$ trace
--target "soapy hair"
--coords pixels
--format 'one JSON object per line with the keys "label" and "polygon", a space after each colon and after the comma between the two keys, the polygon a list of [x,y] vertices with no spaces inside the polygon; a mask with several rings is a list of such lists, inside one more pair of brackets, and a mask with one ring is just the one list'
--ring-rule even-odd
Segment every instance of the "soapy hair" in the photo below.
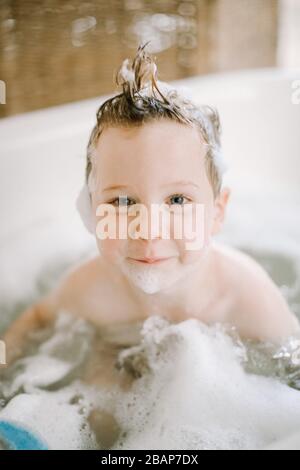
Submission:
{"label": "soapy hair", "polygon": [[144,50],[148,43],[139,46],[136,55],[131,63],[129,59],[125,59],[117,71],[115,78],[117,86],[123,88],[121,93],[111,97],[101,104],[96,114],[97,121],[91,133],[88,143],[85,179],[87,186],[91,189],[91,179],[94,167],[94,152],[99,138],[103,130],[109,126],[127,128],[138,127],[145,124],[162,119],[166,119],[197,127],[207,146],[205,161],[207,175],[212,187],[215,199],[219,194],[222,184],[222,175],[227,167],[223,159],[220,140],[221,128],[219,114],[215,107],[206,105],[196,105],[188,98],[166,83],[157,80],[157,67],[153,58]]}

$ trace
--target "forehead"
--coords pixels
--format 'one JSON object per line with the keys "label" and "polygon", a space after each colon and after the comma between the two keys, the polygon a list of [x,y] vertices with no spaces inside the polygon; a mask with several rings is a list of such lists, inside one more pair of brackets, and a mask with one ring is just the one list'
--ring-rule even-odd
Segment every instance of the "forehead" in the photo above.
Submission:
{"label": "forehead", "polygon": [[129,128],[111,127],[104,129],[98,141],[95,154],[96,172],[102,181],[115,180],[123,181],[126,176],[131,180],[155,178],[156,180],[165,179],[171,175],[175,176],[198,179],[203,177],[204,165],[204,160],[207,148],[203,138],[196,128],[172,121],[163,120],[145,124],[140,127]]}

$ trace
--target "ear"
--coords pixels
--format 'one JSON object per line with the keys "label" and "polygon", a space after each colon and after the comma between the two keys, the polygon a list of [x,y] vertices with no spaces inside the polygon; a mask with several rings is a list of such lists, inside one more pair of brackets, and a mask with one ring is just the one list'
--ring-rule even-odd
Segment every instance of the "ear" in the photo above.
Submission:
{"label": "ear", "polygon": [[76,207],[80,215],[82,221],[86,228],[90,233],[94,235],[93,225],[92,208],[91,200],[88,185],[84,184],[76,200]]}
{"label": "ear", "polygon": [[212,235],[215,235],[221,231],[222,225],[224,221],[226,209],[230,195],[231,195],[231,190],[229,187],[225,187],[221,189],[220,193],[217,197],[214,204],[214,217],[212,227]]}

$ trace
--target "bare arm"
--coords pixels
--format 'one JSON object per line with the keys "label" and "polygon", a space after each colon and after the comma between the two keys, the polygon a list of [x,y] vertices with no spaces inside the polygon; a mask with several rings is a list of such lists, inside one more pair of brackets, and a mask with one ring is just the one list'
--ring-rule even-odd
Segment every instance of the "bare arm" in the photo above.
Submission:
{"label": "bare arm", "polygon": [[50,303],[46,297],[39,302],[27,308],[10,326],[4,335],[3,341],[4,341],[6,349],[6,367],[10,365],[14,361],[21,356],[25,346],[28,333],[46,326],[54,319],[54,313]]}
{"label": "bare arm", "polygon": [[55,320],[56,314],[63,310],[65,310],[78,316],[84,317],[86,312],[90,312],[90,307],[86,307],[88,295],[88,290],[93,281],[94,273],[94,268],[90,268],[90,264],[95,264],[96,268],[98,263],[91,263],[89,259],[87,262],[76,265],[67,270],[62,276],[55,288],[45,297],[35,304],[26,309],[10,327],[6,333],[3,339],[6,345],[7,366],[8,365],[22,355],[26,341],[27,334],[34,330],[42,328],[46,326],[51,322]]}
{"label": "bare arm", "polygon": [[278,343],[291,336],[300,335],[300,323],[296,316],[290,309],[288,304],[280,290],[267,273],[257,264],[255,272],[248,273],[248,275],[240,277],[239,282],[236,287],[239,292],[239,301],[235,310],[233,321],[237,326],[242,337],[262,341],[270,341],[274,343]]}

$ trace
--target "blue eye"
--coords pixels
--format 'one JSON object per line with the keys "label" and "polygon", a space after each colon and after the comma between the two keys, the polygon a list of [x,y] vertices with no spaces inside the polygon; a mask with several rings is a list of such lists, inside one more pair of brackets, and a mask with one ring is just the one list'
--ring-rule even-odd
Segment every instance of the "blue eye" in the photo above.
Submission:
{"label": "blue eye", "polygon": [[[120,196],[118,197],[108,203],[118,207],[127,207],[136,204],[135,200],[132,199],[125,196]],[[187,202],[192,201],[189,199],[181,194],[174,194],[174,195],[170,197],[170,204],[183,205]]]}
{"label": "blue eye", "polygon": [[[117,198],[116,198],[108,203],[114,205],[117,200],[117,207],[126,206],[124,207],[135,204],[135,201],[125,196],[121,196]],[[132,203],[127,203],[130,202]]]}
{"label": "blue eye", "polygon": [[188,200],[184,195],[180,194],[176,194],[174,195],[169,199],[172,200],[172,198],[175,202],[170,203],[173,204],[177,204],[182,205],[184,204],[183,200],[186,199],[188,202]]}

